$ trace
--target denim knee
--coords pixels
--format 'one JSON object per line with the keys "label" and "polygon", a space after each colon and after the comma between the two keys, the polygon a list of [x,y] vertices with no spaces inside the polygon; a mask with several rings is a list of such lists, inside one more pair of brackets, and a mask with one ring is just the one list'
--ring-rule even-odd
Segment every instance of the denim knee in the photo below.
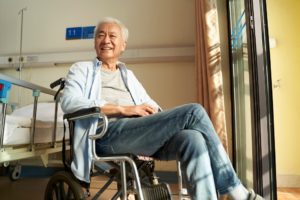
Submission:
{"label": "denim knee", "polygon": [[202,119],[210,121],[210,120],[207,113],[205,109],[201,104],[196,103],[193,103],[185,105],[187,106],[187,113],[191,114],[193,117],[194,118],[198,119]]}
{"label": "denim knee", "polygon": [[206,111],[204,107],[200,104],[196,103],[189,103],[191,104],[186,104],[187,108],[188,106],[190,110],[194,112],[202,113],[206,113]]}
{"label": "denim knee", "polygon": [[175,136],[178,142],[177,143],[179,160],[187,161],[193,158],[197,157],[206,152],[207,152],[207,147],[205,141],[205,140],[200,132],[193,130],[183,130],[176,136]]}

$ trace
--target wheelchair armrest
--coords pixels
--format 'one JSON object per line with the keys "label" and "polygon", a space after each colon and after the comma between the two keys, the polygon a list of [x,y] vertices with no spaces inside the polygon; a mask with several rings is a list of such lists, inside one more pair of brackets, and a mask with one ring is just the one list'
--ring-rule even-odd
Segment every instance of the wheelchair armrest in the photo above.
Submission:
{"label": "wheelchair armrest", "polygon": [[67,121],[72,121],[80,119],[93,118],[97,118],[102,119],[101,124],[99,120],[98,125],[98,127],[102,127],[102,129],[100,133],[93,135],[89,135],[89,138],[93,140],[99,139],[104,136],[107,130],[108,124],[108,119],[106,115],[102,113],[101,114],[101,109],[98,107],[90,107],[92,108],[82,109],[72,113],[64,114],[63,118],[69,120]]}
{"label": "wheelchair armrest", "polygon": [[71,121],[79,119],[89,118],[92,117],[99,118],[99,117],[101,113],[101,109],[98,107],[93,107],[89,108],[83,109],[73,112],[73,113],[64,114],[63,118],[68,120]]}

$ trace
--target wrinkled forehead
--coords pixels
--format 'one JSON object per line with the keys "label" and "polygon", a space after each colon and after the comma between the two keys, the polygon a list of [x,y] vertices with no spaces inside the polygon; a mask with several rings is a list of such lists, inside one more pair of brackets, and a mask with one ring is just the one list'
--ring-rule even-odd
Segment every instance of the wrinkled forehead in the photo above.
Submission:
{"label": "wrinkled forehead", "polygon": [[122,35],[121,32],[121,28],[118,24],[114,23],[106,23],[108,22],[99,24],[98,28],[96,32],[97,34],[101,32],[108,33],[114,33]]}

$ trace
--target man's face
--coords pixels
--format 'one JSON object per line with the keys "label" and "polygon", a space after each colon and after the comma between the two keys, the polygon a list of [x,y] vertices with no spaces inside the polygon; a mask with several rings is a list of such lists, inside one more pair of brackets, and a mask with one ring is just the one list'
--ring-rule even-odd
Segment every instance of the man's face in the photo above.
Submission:
{"label": "man's face", "polygon": [[104,23],[98,28],[97,33],[95,36],[95,48],[97,55],[98,58],[103,62],[111,60],[118,60],[119,57],[124,50],[125,50],[126,44],[122,36],[121,29],[117,24],[113,23]]}

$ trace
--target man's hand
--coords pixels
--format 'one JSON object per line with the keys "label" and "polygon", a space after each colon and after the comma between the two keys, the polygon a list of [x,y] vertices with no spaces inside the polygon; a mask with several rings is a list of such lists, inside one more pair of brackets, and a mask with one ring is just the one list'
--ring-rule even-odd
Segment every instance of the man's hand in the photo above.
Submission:
{"label": "man's hand", "polygon": [[121,113],[121,115],[126,116],[147,116],[158,112],[158,109],[146,104],[141,104],[143,105],[131,106],[122,106]]}
{"label": "man's hand", "polygon": [[105,105],[101,107],[101,111],[105,114],[109,116],[125,116],[129,117],[134,116],[138,116],[142,117],[143,116],[147,116],[158,112],[158,108],[154,108],[153,106],[146,104],[137,105],[133,106],[123,106],[108,104]]}

